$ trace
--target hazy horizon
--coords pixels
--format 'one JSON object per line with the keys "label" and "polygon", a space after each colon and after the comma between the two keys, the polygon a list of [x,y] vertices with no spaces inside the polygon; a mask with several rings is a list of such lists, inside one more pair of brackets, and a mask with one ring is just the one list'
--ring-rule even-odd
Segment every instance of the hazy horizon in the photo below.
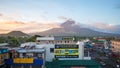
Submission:
{"label": "hazy horizon", "polygon": [[95,29],[99,29],[99,31],[104,31],[110,32],[114,31],[120,33],[120,13],[120,0],[11,0],[13,1],[7,0],[0,0],[0,33],[6,33],[14,30],[21,31],[28,33],[44,31],[49,29],[56,28],[61,28],[60,24],[64,23],[66,20],[71,19],[75,21],[78,25],[82,25],[88,28],[92,29],[97,28]]}

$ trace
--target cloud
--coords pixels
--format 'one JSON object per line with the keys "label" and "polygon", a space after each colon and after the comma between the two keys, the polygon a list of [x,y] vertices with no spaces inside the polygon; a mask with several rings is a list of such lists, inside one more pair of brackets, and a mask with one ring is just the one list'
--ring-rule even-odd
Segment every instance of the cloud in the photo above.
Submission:
{"label": "cloud", "polygon": [[1,33],[5,33],[9,32],[9,28],[8,30],[6,29],[2,29],[1,27],[0,32]]}
{"label": "cloud", "polygon": [[92,23],[91,25],[97,28],[102,29],[114,29],[114,25],[110,24],[108,24],[100,22],[95,22],[97,23]]}
{"label": "cloud", "polygon": [[41,21],[40,23],[52,24],[56,24],[61,22],[61,20],[51,20],[49,21]]}
{"label": "cloud", "polygon": [[101,22],[97,22],[89,24],[88,28],[90,28],[94,30],[102,31],[103,32],[116,33],[120,33],[120,25],[115,25]]}
{"label": "cloud", "polygon": [[40,23],[42,24],[36,23],[26,23],[25,25],[16,29],[16,30],[20,30],[28,33],[37,32],[45,31],[46,30],[54,28],[59,28],[59,26],[55,24],[50,23],[52,24],[46,24]]}
{"label": "cloud", "polygon": [[71,19],[64,16],[60,16],[57,18],[65,20]]}
{"label": "cloud", "polygon": [[[3,20],[2,22],[0,19],[0,33],[5,33],[16,30],[18,31],[22,31],[26,33],[30,33],[39,32],[47,30],[54,28],[62,28],[60,27],[64,28],[62,27],[66,28],[67,27],[74,28],[72,27],[77,28],[75,27],[87,28],[99,31],[106,32],[116,33],[120,33],[120,25],[116,25],[100,22],[94,22],[93,24],[93,22],[87,25],[85,24],[77,23],[73,20],[69,19],[68,20],[62,23],[62,21],[58,20],[47,21],[35,22],[37,21],[28,22],[14,21],[7,21],[9,20],[5,21]],[[59,22],[61,23],[58,23]]]}
{"label": "cloud", "polygon": [[0,13],[0,17],[4,16],[2,15],[4,14]]}
{"label": "cloud", "polygon": [[5,31],[5,33],[11,31],[11,30],[15,30],[17,28],[24,25],[23,24],[22,22],[12,21],[0,21],[0,30],[1,28],[0,33],[4,33]]}
{"label": "cloud", "polygon": [[[22,31],[27,33],[38,32],[43,31],[54,28],[59,28],[60,26],[56,24],[50,23],[50,20],[49,22],[44,24],[45,23],[32,22],[28,22],[24,23],[26,22],[16,21],[5,21],[3,22],[4,21],[0,22],[1,26],[0,24],[0,29],[3,29],[1,30],[0,31],[0,33],[8,33],[6,32],[17,30]],[[51,22],[53,22],[52,20]],[[5,31],[6,30],[8,31]]]}

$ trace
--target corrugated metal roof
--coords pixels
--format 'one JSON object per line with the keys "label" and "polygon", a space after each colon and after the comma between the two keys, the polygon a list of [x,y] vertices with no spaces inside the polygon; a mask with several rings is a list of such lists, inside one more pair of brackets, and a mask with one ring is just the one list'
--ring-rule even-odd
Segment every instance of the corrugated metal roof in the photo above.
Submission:
{"label": "corrugated metal roof", "polygon": [[25,49],[20,49],[16,51],[21,53],[32,52],[41,52],[41,53],[45,51],[44,49],[27,49],[29,50]]}
{"label": "corrugated metal roof", "polygon": [[0,46],[4,46],[9,45],[8,43],[0,43]]}

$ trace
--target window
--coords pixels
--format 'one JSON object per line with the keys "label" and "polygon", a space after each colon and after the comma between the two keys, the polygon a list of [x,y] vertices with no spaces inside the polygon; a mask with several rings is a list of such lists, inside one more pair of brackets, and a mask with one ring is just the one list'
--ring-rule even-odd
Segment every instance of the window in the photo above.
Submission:
{"label": "window", "polygon": [[54,48],[50,48],[50,52],[53,53],[54,53]]}
{"label": "window", "polygon": [[40,40],[37,41],[40,42]]}
{"label": "window", "polygon": [[26,53],[23,53],[23,57],[27,56],[26,55]]}

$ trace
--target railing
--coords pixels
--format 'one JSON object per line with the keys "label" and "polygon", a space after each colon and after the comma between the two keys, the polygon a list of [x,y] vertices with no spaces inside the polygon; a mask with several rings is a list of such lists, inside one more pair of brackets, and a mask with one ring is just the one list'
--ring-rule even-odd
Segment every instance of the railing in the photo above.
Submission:
{"label": "railing", "polygon": [[[40,66],[43,65],[43,59],[33,59],[33,61],[32,61],[32,58],[24,58],[23,60],[22,58],[8,59],[5,60],[5,65],[14,65],[14,66],[29,66],[32,65],[32,66]],[[25,61],[25,60],[29,60],[29,61]],[[21,61],[24,60],[24,61]],[[20,60],[18,61],[18,60]],[[29,61],[31,61],[29,62]]]}

